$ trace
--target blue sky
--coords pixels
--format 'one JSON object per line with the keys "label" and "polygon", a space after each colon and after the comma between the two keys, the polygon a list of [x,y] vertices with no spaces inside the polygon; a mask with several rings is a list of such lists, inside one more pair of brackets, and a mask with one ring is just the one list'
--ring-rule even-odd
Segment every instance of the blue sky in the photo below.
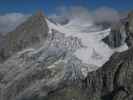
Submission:
{"label": "blue sky", "polygon": [[29,13],[33,13],[40,9],[42,9],[46,12],[45,13],[49,14],[50,13],[55,12],[56,8],[63,6],[67,7],[74,6],[81,6],[85,7],[89,9],[94,9],[105,6],[113,8],[120,11],[125,11],[133,9],[133,0],[0,0],[0,13],[18,12]]}

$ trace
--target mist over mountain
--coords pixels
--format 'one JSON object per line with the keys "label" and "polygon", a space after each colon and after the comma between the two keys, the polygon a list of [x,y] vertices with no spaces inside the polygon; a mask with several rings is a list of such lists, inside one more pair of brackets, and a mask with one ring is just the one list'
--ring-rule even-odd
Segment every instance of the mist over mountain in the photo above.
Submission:
{"label": "mist over mountain", "polygon": [[[5,19],[9,19],[9,24],[12,23],[13,24],[6,29],[1,31],[6,33],[6,35],[1,35],[0,38],[0,63],[0,100],[63,100],[61,99],[68,100],[132,100],[133,89],[132,85],[133,75],[132,71],[133,55],[132,42],[133,44],[133,16],[133,12],[129,13],[125,21],[125,16],[122,20],[121,14],[115,10],[110,8],[104,7],[97,9],[93,11],[90,11],[83,7],[76,7],[64,8],[59,8],[56,14],[46,15],[41,11],[31,16],[27,15],[15,14],[13,18],[10,14],[1,18]],[[2,26],[8,23],[4,20]],[[0,19],[0,23],[2,22]]]}
{"label": "mist over mountain", "polygon": [[12,31],[19,25],[25,21],[30,15],[26,14],[18,13],[8,13],[6,14],[0,15],[0,32],[4,34],[5,33]]}
{"label": "mist over mountain", "polygon": [[[96,23],[101,23],[105,22],[112,23],[120,20],[121,16],[124,16],[121,13],[116,10],[112,8],[106,7],[101,7],[94,10],[87,10],[89,9],[81,6],[76,6],[74,7],[60,7],[55,9],[57,9],[56,13],[52,14],[49,15],[49,18],[58,23],[65,24],[71,19],[74,17],[76,17],[80,15],[80,17],[83,19],[84,18],[91,20],[92,20]],[[9,32],[13,30],[19,25],[23,22],[30,16],[32,15],[30,14],[18,13],[14,12],[12,13],[8,13],[0,15],[0,29],[1,27],[0,31],[1,33],[5,33]]]}

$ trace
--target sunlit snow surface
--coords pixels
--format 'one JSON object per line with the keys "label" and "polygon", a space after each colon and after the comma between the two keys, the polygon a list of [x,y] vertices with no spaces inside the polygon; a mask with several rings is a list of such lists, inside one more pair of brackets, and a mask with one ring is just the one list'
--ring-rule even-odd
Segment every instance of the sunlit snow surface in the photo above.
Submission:
{"label": "sunlit snow surface", "polygon": [[47,21],[48,25],[50,29],[54,29],[60,32],[65,34],[66,38],[68,36],[78,37],[77,38],[81,39],[81,41],[84,46],[83,48],[77,49],[75,53],[74,53],[76,57],[82,61],[82,63],[84,63],[90,65],[94,65],[99,67],[103,65],[104,63],[108,61],[111,55],[115,52],[120,52],[124,51],[128,49],[127,45],[125,44],[122,46],[118,48],[113,49],[109,48],[110,47],[101,40],[106,37],[106,36],[110,34],[111,29],[107,29],[102,31],[100,31],[100,28],[95,26],[94,25],[92,22],[88,23],[81,21],[83,20],[73,19],[73,20],[68,23],[69,24],[63,25],[56,24],[58,25],[56,25],[52,23],[48,20]]}

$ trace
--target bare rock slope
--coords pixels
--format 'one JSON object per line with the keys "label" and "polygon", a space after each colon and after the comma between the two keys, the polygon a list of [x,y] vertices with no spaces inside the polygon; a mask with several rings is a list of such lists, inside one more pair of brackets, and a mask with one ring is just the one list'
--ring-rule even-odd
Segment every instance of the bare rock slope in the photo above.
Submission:
{"label": "bare rock slope", "polygon": [[45,17],[42,12],[39,12],[37,13],[19,26],[13,31],[8,33],[2,41],[0,41],[2,45],[0,47],[0,56],[1,62],[2,62],[15,53],[24,49],[24,48],[31,47],[35,46],[37,44],[41,44],[42,41],[44,41],[47,35],[48,31],[48,27],[45,21]]}

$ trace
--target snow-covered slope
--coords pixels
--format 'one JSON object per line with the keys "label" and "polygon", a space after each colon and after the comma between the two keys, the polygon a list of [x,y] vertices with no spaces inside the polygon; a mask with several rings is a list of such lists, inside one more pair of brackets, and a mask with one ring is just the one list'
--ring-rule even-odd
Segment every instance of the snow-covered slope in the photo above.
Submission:
{"label": "snow-covered slope", "polygon": [[73,20],[68,23],[69,24],[63,25],[56,24],[58,25],[56,25],[48,20],[47,21],[48,25],[51,31],[53,29],[58,31],[65,35],[65,37],[72,36],[72,37],[76,37],[81,40],[81,42],[83,45],[83,47],[78,49],[74,52],[74,55],[84,63],[90,65],[94,65],[99,67],[103,65],[104,63],[108,61],[111,55],[115,52],[121,52],[128,49],[127,45],[125,44],[119,48],[112,49],[106,44],[102,41],[102,39],[109,35],[111,30],[110,28],[105,30],[101,30],[100,27],[95,26],[92,22],[88,23],[81,21],[83,20],[77,19],[73,19]]}
{"label": "snow-covered slope", "polygon": [[108,61],[111,56],[114,52],[121,52],[128,49],[127,45],[125,44],[119,48],[112,49],[106,44],[102,41],[102,39],[109,35],[111,30],[110,28],[108,29],[102,30],[100,26],[95,25],[92,21],[88,22],[89,21],[85,22],[84,20],[80,19],[74,19],[70,20],[67,24],[63,25],[56,23],[51,22],[48,18],[45,18],[47,24],[49,29],[47,37],[45,40],[44,45],[39,48],[30,49],[26,49],[18,53],[7,61],[5,63],[6,67],[8,64],[10,69],[11,65],[17,66],[13,64],[19,63],[16,65],[22,67],[29,66],[29,68],[32,64],[36,66],[41,66],[49,68],[55,68],[60,66],[54,66],[57,65],[61,65],[61,73],[64,79],[71,80],[75,80],[80,79],[87,76],[88,72],[93,71],[97,69],[103,65],[104,63]]}

